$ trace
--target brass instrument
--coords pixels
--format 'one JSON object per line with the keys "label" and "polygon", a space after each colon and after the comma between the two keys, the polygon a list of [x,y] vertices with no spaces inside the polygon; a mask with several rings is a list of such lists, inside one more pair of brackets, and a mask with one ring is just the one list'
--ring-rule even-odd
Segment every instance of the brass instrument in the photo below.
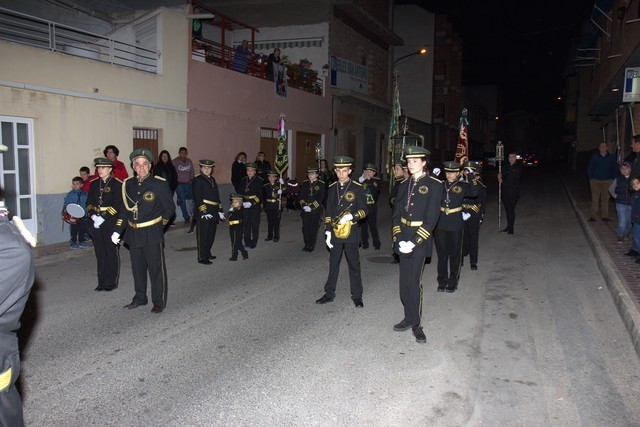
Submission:
{"label": "brass instrument", "polygon": [[340,225],[340,220],[345,216],[350,213],[350,209],[352,205],[351,203],[348,207],[333,220],[331,221],[331,225],[334,231],[336,238],[342,239],[346,239],[350,235],[351,229],[351,225],[352,227],[351,221],[347,221]]}

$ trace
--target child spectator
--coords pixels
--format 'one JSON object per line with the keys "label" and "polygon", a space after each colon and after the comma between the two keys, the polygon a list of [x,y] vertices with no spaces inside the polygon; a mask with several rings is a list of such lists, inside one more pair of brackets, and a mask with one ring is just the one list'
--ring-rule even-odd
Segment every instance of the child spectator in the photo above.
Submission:
{"label": "child spectator", "polygon": [[630,252],[635,251],[637,257],[636,262],[640,264],[640,256],[637,255],[640,254],[640,177],[635,177],[631,179],[631,184],[633,191],[631,199],[631,221],[633,225],[633,240],[632,247]]}
{"label": "child spectator", "polygon": [[622,162],[620,165],[620,173],[614,182],[614,192],[610,194],[615,199],[617,215],[618,219],[616,233],[618,243],[622,243],[630,231],[631,229],[631,197],[629,179],[631,168],[629,162]]}
{"label": "child spectator", "polygon": [[228,260],[233,261],[237,261],[238,251],[240,251],[244,260],[248,259],[248,253],[244,247],[243,242],[244,227],[242,222],[243,214],[243,202],[244,198],[243,195],[234,193],[230,195],[231,207],[229,211],[228,218],[232,250],[232,257]]}
{"label": "child spectator", "polygon": [[[83,183],[83,179],[79,176],[77,176],[72,179],[72,190],[68,192],[64,200],[63,208],[63,212],[66,211],[67,206],[72,203],[79,205],[84,209],[86,208],[87,193],[82,191]],[[88,248],[88,245],[85,239],[86,232],[86,228],[84,220],[80,219],[74,223],[70,223],[70,249]]]}
{"label": "child spectator", "polygon": [[80,168],[79,172],[81,177],[83,181],[83,185],[82,190],[83,192],[88,194],[91,180],[95,177],[90,175],[90,170],[88,167],[84,166]]}

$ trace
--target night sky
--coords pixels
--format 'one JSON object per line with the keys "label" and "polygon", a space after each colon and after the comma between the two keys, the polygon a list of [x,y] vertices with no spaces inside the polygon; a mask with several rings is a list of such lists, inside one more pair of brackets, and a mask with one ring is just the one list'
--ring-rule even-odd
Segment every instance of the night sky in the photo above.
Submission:
{"label": "night sky", "polygon": [[396,0],[399,4],[415,3],[432,12],[447,15],[455,30],[463,37],[463,84],[498,84],[504,96],[503,113],[522,108],[534,113],[547,112],[558,107],[556,97],[562,95],[564,84],[563,77],[569,57],[571,41],[580,37],[583,22],[589,19],[594,2],[589,0],[523,1],[505,1],[421,0],[412,1]]}

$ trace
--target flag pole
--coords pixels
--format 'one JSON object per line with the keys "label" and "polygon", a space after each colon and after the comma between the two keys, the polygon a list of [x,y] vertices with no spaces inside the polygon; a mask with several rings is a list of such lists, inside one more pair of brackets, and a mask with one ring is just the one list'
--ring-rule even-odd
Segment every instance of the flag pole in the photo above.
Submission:
{"label": "flag pole", "polygon": [[498,231],[502,230],[501,229],[501,201],[502,179],[502,162],[504,159],[504,147],[501,141],[498,141],[496,148],[496,160],[498,164],[499,187],[498,198]]}

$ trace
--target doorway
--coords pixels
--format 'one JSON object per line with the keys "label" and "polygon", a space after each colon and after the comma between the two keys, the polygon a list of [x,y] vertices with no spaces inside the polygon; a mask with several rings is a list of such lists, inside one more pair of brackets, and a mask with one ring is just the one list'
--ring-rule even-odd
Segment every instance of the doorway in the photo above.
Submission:
{"label": "doorway", "polygon": [[318,161],[316,152],[316,148],[321,146],[321,135],[301,132],[297,132],[296,135],[295,153],[296,151],[295,177],[299,183],[305,180],[307,176],[307,167],[313,165],[318,165]]}

